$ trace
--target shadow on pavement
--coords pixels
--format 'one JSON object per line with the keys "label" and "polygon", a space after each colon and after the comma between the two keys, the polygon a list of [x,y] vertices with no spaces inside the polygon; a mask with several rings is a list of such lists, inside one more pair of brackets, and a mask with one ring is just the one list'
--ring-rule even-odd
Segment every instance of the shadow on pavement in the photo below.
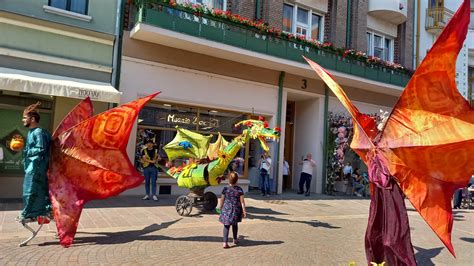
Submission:
{"label": "shadow on pavement", "polygon": [[440,254],[444,247],[435,248],[431,249],[425,249],[418,247],[414,246],[414,247],[417,252],[415,255],[415,259],[416,259],[418,265],[435,265],[432,261],[431,259],[435,258],[436,256]]}
{"label": "shadow on pavement", "polygon": [[296,191],[288,191],[288,190],[281,194],[276,195],[272,195],[268,197],[261,196],[261,191],[252,190],[245,194],[245,198],[246,197],[257,200],[263,200],[267,201],[276,200],[370,200],[370,197],[360,197],[345,195],[335,195],[317,194],[313,193],[309,196],[305,196],[301,194],[297,194]]}
{"label": "shadow on pavement", "polygon": [[[159,236],[146,236],[147,234],[155,232],[159,230],[164,229],[181,220],[182,218],[169,222],[165,222],[159,225],[157,224],[153,224],[146,227],[144,229],[127,231],[104,233],[97,232],[97,233],[82,232],[78,231],[72,246],[78,246],[86,244],[120,244],[132,242],[136,240],[146,240],[151,237],[161,237]],[[58,242],[44,242],[38,246],[58,245]],[[84,234],[89,235],[96,235],[94,236],[86,237],[80,236]]]}
{"label": "shadow on pavement", "polygon": [[331,229],[338,229],[342,227],[333,226],[328,223],[324,223],[317,220],[307,221],[297,221],[281,218],[276,217],[267,215],[261,216],[257,216],[252,214],[248,214],[247,217],[249,219],[257,219],[270,221],[281,222],[300,223],[312,226],[313,227],[321,227]]}
{"label": "shadow on pavement", "polygon": [[[92,208],[111,208],[144,207],[170,206],[174,206],[177,198],[181,195],[158,195],[159,201],[147,200],[141,200],[142,196],[122,196],[117,196],[101,200],[94,200],[86,203],[84,207],[85,209]],[[277,204],[287,204],[284,200],[308,200],[312,201],[325,200],[368,200],[368,198],[364,198],[348,196],[332,196],[321,194],[312,194],[308,197],[296,194],[296,191],[290,191],[277,195],[273,195],[270,197],[262,197],[258,191],[250,191],[245,196],[252,199]],[[23,204],[21,199],[0,199],[0,211],[7,211],[16,210],[21,211]],[[272,215],[277,213],[268,213]]]}
{"label": "shadow on pavement", "polygon": [[458,214],[459,213],[454,213],[453,218],[454,221],[464,221],[466,220],[462,218],[465,218],[464,215]]}
{"label": "shadow on pavement", "polygon": [[465,237],[461,237],[460,239],[467,242],[474,243],[474,238]]}
{"label": "shadow on pavement", "polygon": [[[208,236],[173,237],[158,235],[148,235],[151,233],[164,229],[181,220],[181,219],[164,223],[159,225],[155,224],[145,227],[144,229],[127,231],[106,233],[100,233],[78,232],[78,237],[77,235],[72,246],[93,245],[107,245],[122,244],[137,241],[157,241],[161,240],[170,241],[182,241],[205,242],[211,242],[222,243],[222,237]],[[259,241],[247,239],[245,236],[239,236],[239,246],[245,247],[248,246],[271,245],[285,243],[282,241]],[[48,242],[37,245],[41,246],[58,245],[58,242]],[[80,236],[85,234],[94,236]]]}
{"label": "shadow on pavement", "polygon": [[288,214],[275,211],[270,208],[264,208],[250,207],[251,206],[247,207],[246,208],[247,213],[252,214],[265,214],[282,215],[288,215]]}

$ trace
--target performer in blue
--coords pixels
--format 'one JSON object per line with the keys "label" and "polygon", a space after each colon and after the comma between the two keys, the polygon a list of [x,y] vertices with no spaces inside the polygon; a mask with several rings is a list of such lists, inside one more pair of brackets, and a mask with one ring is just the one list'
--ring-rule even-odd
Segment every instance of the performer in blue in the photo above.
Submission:
{"label": "performer in blue", "polygon": [[51,136],[49,132],[39,127],[40,116],[37,108],[41,103],[39,102],[29,106],[23,111],[23,122],[24,126],[29,128],[27,139],[23,150],[24,166],[25,175],[23,185],[23,199],[24,207],[19,218],[22,219],[35,218],[39,216],[45,216],[49,214],[51,207],[49,196],[48,181],[47,173],[49,164]]}

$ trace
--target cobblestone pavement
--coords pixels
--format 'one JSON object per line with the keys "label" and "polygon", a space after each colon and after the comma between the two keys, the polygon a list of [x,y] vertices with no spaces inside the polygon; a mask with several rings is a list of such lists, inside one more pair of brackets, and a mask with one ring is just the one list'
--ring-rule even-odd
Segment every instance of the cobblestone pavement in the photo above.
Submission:
{"label": "cobblestone pavement", "polygon": [[[20,202],[0,202],[0,265],[24,265],[29,264],[50,265],[161,264],[183,264],[216,265],[226,264],[247,265],[345,265],[355,261],[357,265],[365,265],[364,236],[368,214],[369,199],[356,198],[338,198],[322,196],[301,197],[292,193],[282,195],[265,198],[250,194],[247,199],[249,217],[242,222],[239,227],[240,246],[222,250],[222,226],[217,220],[217,214],[201,212],[194,208],[191,217],[179,217],[174,208],[175,196],[160,196],[159,202],[141,200],[137,197],[120,197],[88,203],[82,215],[74,245],[69,248],[61,248],[54,237],[55,229],[54,224],[49,225],[26,247],[17,247],[19,243],[28,236],[28,232],[13,221],[21,207]],[[419,265],[474,265],[474,210],[455,210],[453,238],[457,259],[453,258],[410,205],[409,212],[412,240]]]}

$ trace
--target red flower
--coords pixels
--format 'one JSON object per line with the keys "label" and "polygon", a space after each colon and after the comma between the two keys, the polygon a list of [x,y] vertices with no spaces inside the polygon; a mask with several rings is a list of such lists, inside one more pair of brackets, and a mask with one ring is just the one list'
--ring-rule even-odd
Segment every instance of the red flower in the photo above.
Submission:
{"label": "red flower", "polygon": [[264,128],[268,128],[269,126],[267,121],[264,121]]}
{"label": "red flower", "polygon": [[258,120],[263,121],[264,121],[264,119],[261,115],[260,117],[259,115]]}
{"label": "red flower", "polygon": [[281,129],[278,127],[277,127],[273,129],[275,130],[273,131],[280,132],[281,132]]}

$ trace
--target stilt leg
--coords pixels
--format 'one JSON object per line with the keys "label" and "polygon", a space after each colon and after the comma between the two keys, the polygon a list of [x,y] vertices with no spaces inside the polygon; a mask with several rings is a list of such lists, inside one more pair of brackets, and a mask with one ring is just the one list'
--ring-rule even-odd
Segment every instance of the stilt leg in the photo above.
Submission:
{"label": "stilt leg", "polygon": [[20,222],[24,228],[25,228],[31,232],[32,234],[32,236],[27,239],[19,244],[20,247],[25,246],[26,246],[28,242],[29,242],[36,237],[36,236],[41,229],[44,223],[43,224],[44,219],[42,219],[40,224],[37,230],[35,230],[26,223],[37,221],[35,220],[37,219],[22,219]]}

